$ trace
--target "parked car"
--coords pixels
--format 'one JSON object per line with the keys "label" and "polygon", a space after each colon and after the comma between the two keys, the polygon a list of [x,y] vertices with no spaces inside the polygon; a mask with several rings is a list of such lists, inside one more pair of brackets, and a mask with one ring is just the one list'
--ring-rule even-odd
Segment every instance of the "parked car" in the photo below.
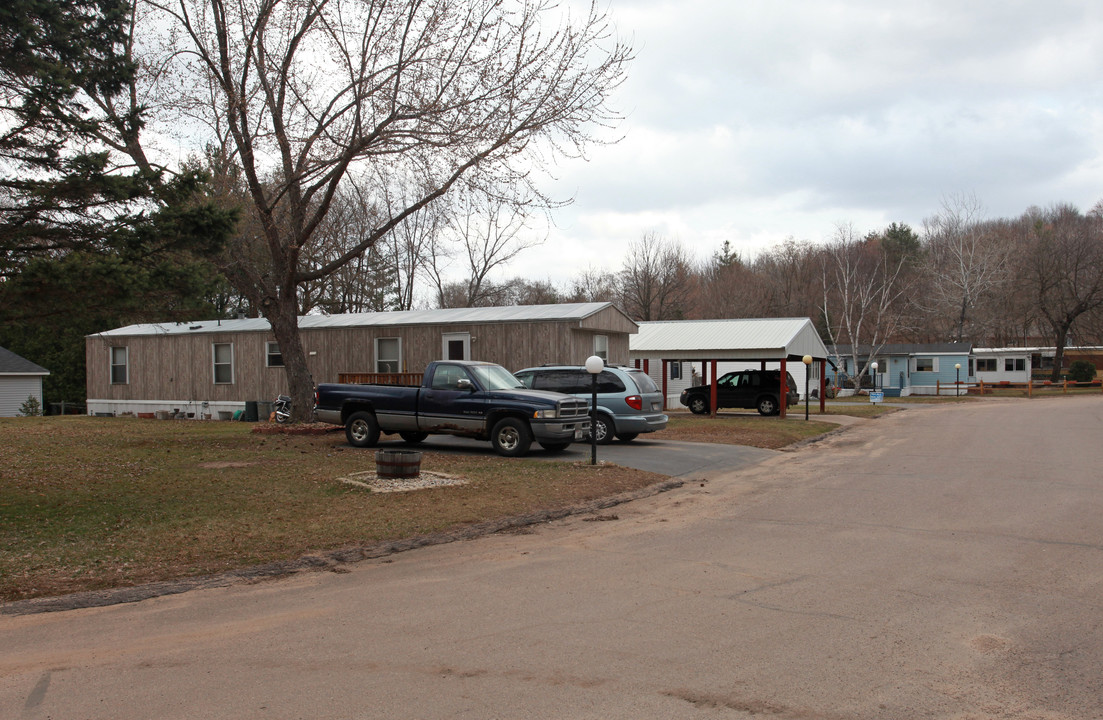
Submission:
{"label": "parked car", "polygon": [[524,456],[534,440],[547,450],[557,453],[589,433],[588,404],[570,396],[527,389],[503,367],[492,363],[468,361],[436,361],[429,364],[419,386],[372,384],[318,384],[315,395],[315,415],[320,421],[345,425],[347,442],[355,447],[370,447],[376,444],[381,433],[397,433],[405,442],[418,443],[431,434],[449,434],[489,440],[500,455]]}
{"label": "parked car", "polygon": [[[611,443],[614,437],[628,443],[640,434],[659,431],[667,426],[668,418],[663,411],[663,396],[651,378],[640,369],[618,366],[607,366],[598,376],[597,414],[595,427],[596,439],[599,444]],[[569,394],[590,402],[592,393],[592,377],[583,366],[556,365],[524,369],[513,374],[528,388]]]}
{"label": "parked car", "polygon": [[[779,414],[780,410],[780,370],[742,370],[728,373],[720,377],[717,386],[717,408],[756,408],[760,414],[767,416]],[[695,414],[706,414],[710,413],[711,385],[700,385],[683,390],[680,397],[681,404],[687,407]],[[788,407],[793,407],[800,401],[793,376],[786,372],[787,378],[786,402]]]}

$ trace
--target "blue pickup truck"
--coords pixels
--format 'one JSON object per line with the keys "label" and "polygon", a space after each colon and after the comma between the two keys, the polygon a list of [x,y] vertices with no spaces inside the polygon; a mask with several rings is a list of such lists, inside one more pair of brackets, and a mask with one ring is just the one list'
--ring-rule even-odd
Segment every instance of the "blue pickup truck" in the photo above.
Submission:
{"label": "blue pickup truck", "polygon": [[315,415],[321,421],[344,425],[348,442],[355,447],[371,447],[377,443],[380,435],[396,433],[406,442],[418,443],[431,434],[449,434],[489,440],[500,455],[521,456],[527,453],[534,440],[548,451],[560,451],[589,433],[588,403],[575,397],[553,392],[529,390],[504,368],[492,363],[468,361],[436,361],[428,365],[421,386],[370,384],[318,384],[315,396]]}

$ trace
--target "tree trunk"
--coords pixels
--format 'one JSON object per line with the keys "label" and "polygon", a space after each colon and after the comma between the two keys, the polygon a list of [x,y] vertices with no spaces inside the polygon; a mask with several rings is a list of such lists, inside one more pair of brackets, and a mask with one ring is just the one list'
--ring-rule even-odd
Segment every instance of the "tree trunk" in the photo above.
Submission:
{"label": "tree trunk", "polygon": [[266,303],[264,307],[264,314],[270,323],[281,353],[289,386],[289,393],[292,399],[292,422],[312,422],[313,418],[314,383],[307,365],[298,330],[297,300],[294,293],[288,293],[277,300]]}
{"label": "tree trunk", "polygon": [[1055,350],[1054,363],[1050,379],[1055,384],[1060,382],[1061,368],[1063,364],[1064,352],[1068,337],[1071,325],[1071,321],[1064,321],[1054,326],[1055,344]]}

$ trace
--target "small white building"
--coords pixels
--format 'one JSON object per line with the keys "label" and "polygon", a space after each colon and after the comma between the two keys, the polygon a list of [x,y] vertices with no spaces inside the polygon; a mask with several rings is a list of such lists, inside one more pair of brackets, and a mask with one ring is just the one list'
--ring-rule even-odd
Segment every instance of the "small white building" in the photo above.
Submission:
{"label": "small white building", "polygon": [[[1003,347],[1005,348],[973,348],[969,361],[970,365],[970,375],[977,382],[988,384],[1003,382],[1024,383],[1031,381],[1032,357],[1048,353],[1051,368],[1054,352],[1054,348]],[[1038,359],[1032,361],[1038,364]]]}
{"label": "small white building", "polygon": [[49,371],[26,359],[0,346],[0,417],[14,417],[20,415],[20,409],[30,396],[36,398],[41,408],[43,405],[42,378],[50,374]]}

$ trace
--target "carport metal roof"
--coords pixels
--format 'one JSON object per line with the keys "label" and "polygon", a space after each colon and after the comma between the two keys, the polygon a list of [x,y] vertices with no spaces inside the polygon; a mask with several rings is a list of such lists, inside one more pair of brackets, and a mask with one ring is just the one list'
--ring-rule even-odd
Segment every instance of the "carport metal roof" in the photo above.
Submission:
{"label": "carport metal roof", "polygon": [[809,318],[778,318],[774,319],[731,319],[641,322],[639,333],[630,337],[630,356],[635,359],[660,357],[667,360],[765,360],[798,359],[808,354],[818,361],[828,358],[828,352]]}

